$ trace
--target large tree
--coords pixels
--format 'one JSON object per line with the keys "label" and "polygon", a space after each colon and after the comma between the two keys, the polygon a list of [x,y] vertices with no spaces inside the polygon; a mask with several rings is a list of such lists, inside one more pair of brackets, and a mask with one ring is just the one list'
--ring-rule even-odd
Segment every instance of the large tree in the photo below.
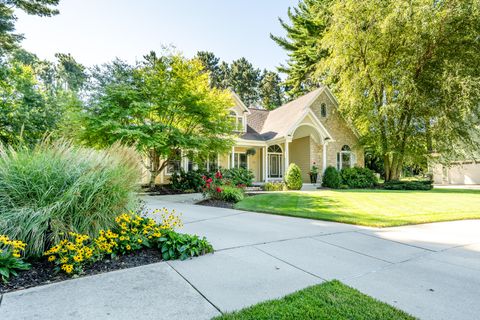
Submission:
{"label": "large tree", "polygon": [[229,87],[239,96],[242,101],[247,107],[254,106],[259,100],[259,95],[258,88],[260,81],[260,70],[253,67],[253,65],[245,58],[243,57],[239,59],[232,62],[229,71]]}
{"label": "large tree", "polygon": [[271,110],[276,108],[283,104],[283,95],[282,82],[280,76],[276,72],[264,70],[262,74],[261,79],[259,86],[259,95],[261,100],[262,106],[266,109]]}
{"label": "large tree", "polygon": [[159,57],[154,53],[149,53],[140,65],[132,66],[118,60],[95,69],[92,76],[94,83],[84,119],[85,130],[81,133],[83,140],[93,145],[106,146],[118,141],[136,146],[146,160],[144,164],[150,173],[150,187],[154,187],[156,178],[181,151],[200,155],[207,153],[222,152],[228,149],[233,142],[230,134],[234,127],[228,116],[228,112],[233,103],[229,91],[210,87],[209,79],[198,59],[189,60],[179,55],[166,54]]}
{"label": "large tree", "polygon": [[286,30],[286,37],[280,36],[270,35],[271,39],[288,52],[289,58],[286,65],[280,65],[279,71],[288,75],[285,84],[289,96],[294,97],[304,94],[318,87],[318,79],[314,77],[318,61],[327,56],[327,50],[321,46],[319,39],[322,38],[330,19],[329,7],[333,0],[301,0],[296,7],[288,9],[289,24],[279,17],[280,25]]}
{"label": "large tree", "polygon": [[[312,65],[314,69],[313,79],[322,80],[333,87],[340,101],[340,110],[359,130],[366,145],[383,158],[386,180],[398,179],[406,160],[420,162],[437,153],[450,154],[458,150],[470,150],[477,145],[480,92],[480,41],[480,3],[476,0],[446,0],[442,1],[420,0],[347,0],[331,2],[319,16],[329,17],[327,26],[323,32],[311,36],[311,41],[316,41],[318,48],[328,53],[325,57],[321,57]],[[294,50],[301,56],[303,45]],[[325,4],[325,1],[307,1],[313,3]],[[306,52],[310,47],[305,43]],[[300,32],[301,28],[293,26]]]}
{"label": "large tree", "polygon": [[14,13],[15,9],[23,11],[27,14],[41,16],[50,16],[58,14],[58,10],[54,7],[58,5],[59,0],[2,0],[0,3],[0,54],[11,51],[17,47],[19,41],[23,40],[23,36],[15,33],[14,34],[16,17]]}

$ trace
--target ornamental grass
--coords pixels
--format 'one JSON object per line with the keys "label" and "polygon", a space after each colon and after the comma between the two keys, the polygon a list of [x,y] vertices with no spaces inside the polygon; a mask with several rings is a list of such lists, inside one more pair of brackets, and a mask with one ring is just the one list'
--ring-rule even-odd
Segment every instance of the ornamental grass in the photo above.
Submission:
{"label": "ornamental grass", "polygon": [[0,233],[27,243],[26,256],[31,257],[38,257],[48,248],[63,239],[65,234],[72,232],[95,237],[100,230],[110,228],[114,223],[115,217],[123,212],[137,208],[137,200],[135,195],[141,174],[137,155],[133,149],[116,145],[103,151],[75,146],[67,141],[61,140],[53,142],[46,141],[33,148],[20,148],[16,149],[0,146]]}

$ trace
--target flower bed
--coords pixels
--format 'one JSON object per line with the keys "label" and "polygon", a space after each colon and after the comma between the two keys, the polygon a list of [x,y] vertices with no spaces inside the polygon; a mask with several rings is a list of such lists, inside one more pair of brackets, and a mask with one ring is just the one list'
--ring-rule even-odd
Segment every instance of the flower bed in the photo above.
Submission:
{"label": "flower bed", "polygon": [[170,212],[166,209],[153,211],[161,218],[160,224],[151,218],[144,217],[134,213],[123,214],[117,217],[112,228],[107,230],[100,230],[96,237],[70,232],[63,235],[61,240],[47,250],[42,258],[32,261],[32,267],[26,263],[21,255],[26,245],[19,241],[11,240],[5,236],[1,238],[4,244],[2,253],[7,259],[0,260],[0,271],[5,273],[5,269],[15,276],[18,270],[30,270],[18,272],[18,276],[12,279],[4,276],[4,281],[0,286],[0,292],[5,292],[67,279],[73,276],[81,276],[157,262],[162,260],[179,259],[183,260],[189,258],[212,252],[213,248],[206,239],[193,235],[177,233],[174,229],[182,226],[181,221],[174,211]]}

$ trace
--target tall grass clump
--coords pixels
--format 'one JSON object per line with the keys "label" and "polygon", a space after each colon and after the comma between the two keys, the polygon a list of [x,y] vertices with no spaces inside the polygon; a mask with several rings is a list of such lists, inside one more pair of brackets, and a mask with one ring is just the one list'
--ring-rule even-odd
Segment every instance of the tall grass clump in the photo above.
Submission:
{"label": "tall grass clump", "polygon": [[26,254],[33,257],[41,255],[45,249],[56,243],[69,231],[93,236],[101,229],[106,229],[113,225],[115,217],[126,210],[135,209],[137,201],[135,195],[141,173],[138,167],[139,160],[133,149],[115,145],[108,149],[101,151],[75,146],[69,142],[61,140],[54,142],[44,142],[33,148],[20,148],[16,149],[0,146],[0,234],[5,234],[14,239],[22,240],[28,244]]}

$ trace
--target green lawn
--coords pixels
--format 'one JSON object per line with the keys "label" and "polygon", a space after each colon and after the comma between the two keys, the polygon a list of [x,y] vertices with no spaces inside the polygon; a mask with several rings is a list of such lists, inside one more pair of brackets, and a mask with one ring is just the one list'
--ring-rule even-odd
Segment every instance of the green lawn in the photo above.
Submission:
{"label": "green lawn", "polygon": [[249,197],[236,204],[235,209],[261,212],[339,222],[369,226],[382,227],[465,219],[480,219],[480,190],[450,189],[436,189],[429,191],[401,191],[379,190],[322,190],[311,192],[282,192],[265,194]]}
{"label": "green lawn", "polygon": [[415,319],[404,312],[361,293],[356,290],[344,285],[338,281],[332,281],[310,287],[287,296],[281,299],[264,302],[242,310],[215,318],[218,320],[251,320],[272,319],[279,320],[283,319],[287,320],[294,319],[299,320],[318,319],[341,320],[339,319],[359,320],[392,319],[390,320],[405,319]]}

